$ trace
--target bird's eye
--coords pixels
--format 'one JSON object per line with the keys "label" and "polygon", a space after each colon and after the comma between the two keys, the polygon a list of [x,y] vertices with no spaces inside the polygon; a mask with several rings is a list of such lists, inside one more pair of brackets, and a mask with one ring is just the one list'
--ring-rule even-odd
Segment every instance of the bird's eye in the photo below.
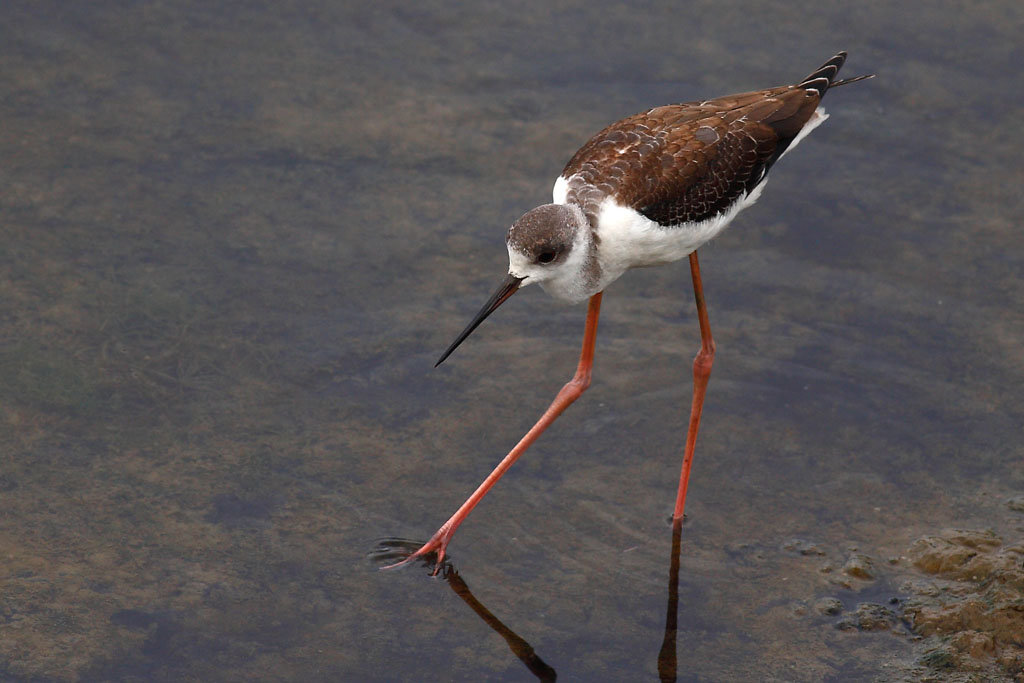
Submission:
{"label": "bird's eye", "polygon": [[542,264],[547,264],[552,262],[555,258],[555,253],[551,251],[547,251],[540,254],[537,258],[538,262]]}

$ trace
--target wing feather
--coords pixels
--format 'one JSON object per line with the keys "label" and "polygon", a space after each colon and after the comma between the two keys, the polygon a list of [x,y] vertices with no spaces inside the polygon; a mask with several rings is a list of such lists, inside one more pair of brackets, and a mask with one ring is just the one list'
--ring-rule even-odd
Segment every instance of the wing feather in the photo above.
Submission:
{"label": "wing feather", "polygon": [[579,204],[590,217],[595,217],[602,201],[609,196],[664,226],[708,219],[726,210],[741,194],[750,192],[764,177],[768,168],[807,122],[821,100],[817,91],[796,86],[788,86],[727,96],[713,100],[658,107],[614,123],[590,139],[567,164],[561,176],[567,180],[567,200]]}

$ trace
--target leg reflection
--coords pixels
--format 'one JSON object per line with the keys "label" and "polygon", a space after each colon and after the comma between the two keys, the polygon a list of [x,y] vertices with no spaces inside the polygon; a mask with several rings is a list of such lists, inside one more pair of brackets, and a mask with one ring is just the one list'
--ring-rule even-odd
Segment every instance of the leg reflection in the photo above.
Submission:
{"label": "leg reflection", "polygon": [[[476,598],[448,558],[443,559],[439,565],[434,565],[435,559],[431,554],[416,557],[424,566],[434,569],[433,573],[442,577],[457,596],[465,602],[482,620],[505,640],[513,654],[521,661],[538,680],[546,683],[555,681],[557,677],[555,670],[545,663],[534,651],[531,645],[502,622]],[[381,563],[409,559],[423,544],[419,542],[399,539],[382,539],[370,557]]]}
{"label": "leg reflection", "polygon": [[670,565],[668,593],[668,601],[664,637],[658,659],[658,667],[659,677],[662,683],[674,683],[677,679],[677,657],[676,653],[678,614],[678,582],[680,566],[680,555],[682,518],[675,518],[672,524],[672,545]]}
{"label": "leg reflection", "polygon": [[445,565],[443,576],[455,593],[486,623],[505,640],[511,650],[540,681],[551,682],[556,681],[556,672],[539,657],[535,653],[531,645],[505,625],[496,617],[473,595],[465,582],[454,568],[449,564]]}

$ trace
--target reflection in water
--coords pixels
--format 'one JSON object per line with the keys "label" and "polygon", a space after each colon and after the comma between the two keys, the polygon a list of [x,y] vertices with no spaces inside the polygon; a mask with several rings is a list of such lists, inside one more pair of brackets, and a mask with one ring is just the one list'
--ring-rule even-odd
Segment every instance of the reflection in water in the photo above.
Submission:
{"label": "reflection in water", "polygon": [[[511,650],[538,679],[545,682],[555,681],[557,677],[555,670],[545,663],[534,651],[531,645],[502,622],[476,598],[448,558],[435,567],[435,555],[425,555],[418,558],[424,566],[430,567],[432,576],[440,575],[448,584],[457,596],[465,602],[482,620],[505,640]],[[376,562],[390,565],[408,558],[424,544],[420,542],[405,539],[390,538],[381,540],[369,557]]]}
{"label": "reflection in water", "polygon": [[468,586],[458,573],[450,564],[446,562],[443,572],[443,576],[455,593],[479,616],[504,639],[512,651],[540,681],[555,681],[557,676],[555,670],[549,666],[537,655],[529,644],[505,625],[486,608],[471,592]]}
{"label": "reflection in water", "polygon": [[678,583],[680,564],[681,531],[683,518],[673,520],[667,607],[664,637],[658,659],[658,666],[659,678],[663,683],[676,682],[677,672],[676,643],[677,639],[678,607]]}
{"label": "reflection in water", "polygon": [[[431,576],[441,576],[458,596],[489,626],[504,639],[515,656],[541,681],[556,681],[556,672],[537,655],[531,645],[502,622],[476,598],[449,559],[444,559],[438,567],[432,554],[418,557],[422,565],[431,568]],[[659,679],[664,683],[674,682],[677,678],[677,661],[676,652],[678,613],[678,584],[680,561],[682,519],[673,520],[667,606],[664,635],[658,658]],[[389,566],[408,558],[422,546],[422,542],[396,538],[381,539],[369,556],[371,560],[383,566]]]}

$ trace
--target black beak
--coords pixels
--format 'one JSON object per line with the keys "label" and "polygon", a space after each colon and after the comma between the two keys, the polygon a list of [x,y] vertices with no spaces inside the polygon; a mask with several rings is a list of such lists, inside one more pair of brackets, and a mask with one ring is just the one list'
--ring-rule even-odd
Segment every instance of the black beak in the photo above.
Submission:
{"label": "black beak", "polygon": [[463,331],[442,355],[435,365],[437,367],[495,310],[505,301],[516,292],[525,278],[517,277],[510,274],[503,282]]}

